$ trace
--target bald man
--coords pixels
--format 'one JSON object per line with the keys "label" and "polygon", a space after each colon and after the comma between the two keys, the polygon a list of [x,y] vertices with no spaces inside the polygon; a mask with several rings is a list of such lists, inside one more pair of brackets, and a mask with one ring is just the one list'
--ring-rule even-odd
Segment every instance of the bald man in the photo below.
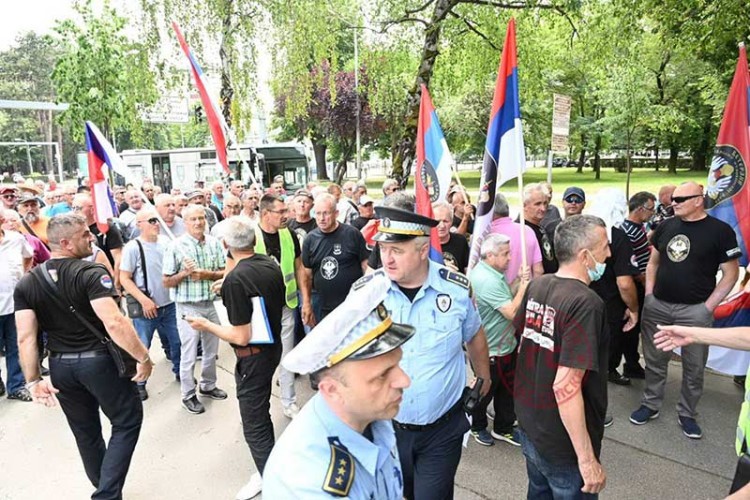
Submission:
{"label": "bald man", "polygon": [[[713,321],[713,311],[732,289],[739,275],[738,260],[741,254],[733,229],[726,223],[707,214],[704,207],[703,187],[693,182],[686,182],[677,187],[670,198],[675,217],[663,221],[653,232],[651,239],[653,247],[647,267],[642,324],[642,344],[646,366],[645,386],[640,408],[632,413],[630,420],[633,424],[642,425],[658,417],[663,403],[667,377],[667,370],[671,355],[656,348],[653,341],[658,325],[680,324],[687,326],[710,327]],[[677,411],[678,421],[686,437],[699,440],[703,433],[696,420],[698,403],[702,394],[704,373],[709,349],[704,345],[690,345],[682,348],[683,381]],[[721,278],[717,284],[715,275],[721,269]]]}
{"label": "bald man", "polygon": [[655,213],[651,221],[651,230],[655,229],[659,224],[668,219],[674,217],[675,213],[674,208],[672,205],[671,198],[677,186],[669,184],[661,187],[659,190],[657,198],[659,203],[657,204]]}

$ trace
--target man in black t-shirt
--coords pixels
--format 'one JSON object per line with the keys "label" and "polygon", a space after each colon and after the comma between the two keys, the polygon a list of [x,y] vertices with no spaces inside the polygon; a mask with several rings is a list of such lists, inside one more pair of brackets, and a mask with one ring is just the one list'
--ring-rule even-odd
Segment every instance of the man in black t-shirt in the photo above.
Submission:
{"label": "man in black t-shirt", "polygon": [[305,240],[302,252],[302,260],[306,277],[304,284],[311,285],[317,293],[320,301],[320,315],[315,321],[320,321],[344,300],[352,284],[363,275],[366,269],[368,253],[364,239],[360,232],[350,225],[337,222],[336,200],[332,195],[326,193],[319,196],[315,203],[315,214],[318,228],[309,234]]}
{"label": "man in black t-shirt", "polygon": [[546,212],[548,204],[548,198],[544,188],[540,183],[526,185],[524,189],[523,196],[523,215],[525,223],[533,230],[538,241],[542,256],[542,262],[545,274],[553,273],[557,271],[558,265],[554,250],[553,235],[549,235],[541,225],[541,222]]}
{"label": "man in black t-shirt", "polygon": [[552,498],[554,489],[555,497],[580,498],[581,493],[597,494],[605,487],[606,475],[599,461],[607,404],[607,360],[608,340],[604,303],[587,285],[603,276],[605,259],[610,255],[605,224],[600,218],[586,215],[577,215],[566,219],[558,226],[555,241],[560,267],[556,274],[547,274],[533,280],[529,285],[514,322],[519,343],[514,389],[515,410],[519,425],[519,435],[526,460],[529,477],[528,498]]}
{"label": "man in black t-shirt", "polygon": [[438,222],[437,230],[441,245],[441,250],[445,265],[461,273],[466,273],[470,254],[467,239],[462,235],[450,232],[453,218],[453,213],[452,208],[447,202],[439,201],[432,205],[433,211],[433,216]]}
{"label": "man in black t-shirt", "polygon": [[287,221],[287,227],[294,232],[295,232],[299,239],[300,247],[302,245],[306,236],[318,226],[315,220],[310,214],[313,206],[313,197],[308,190],[301,189],[296,192],[292,201],[294,208],[294,212],[295,218]]}
{"label": "man in black t-shirt", "polygon": [[[670,354],[654,347],[653,337],[658,325],[711,326],[713,322],[713,311],[735,285],[739,274],[738,259],[741,255],[734,232],[728,224],[707,214],[704,208],[703,188],[695,182],[686,182],[675,188],[672,197],[675,217],[661,222],[650,237],[653,247],[647,269],[642,323],[643,335],[642,343],[646,367],[646,383],[640,407],[631,414],[630,421],[638,426],[658,417],[663,402]],[[684,434],[691,439],[701,439],[702,431],[696,421],[697,405],[702,394],[704,371],[709,349],[704,345],[691,345],[681,348],[683,379],[680,401],[677,406],[678,420]],[[719,269],[722,275],[717,284],[716,276]]]}
{"label": "man in black t-shirt", "polygon": [[[255,253],[255,223],[241,218],[226,219],[227,228],[223,242],[229,250],[237,264],[225,277],[221,289],[222,300],[226,308],[230,325],[224,326],[213,323],[203,318],[185,318],[194,329],[209,332],[231,344],[237,357],[235,376],[239,406],[245,439],[249,447],[258,472],[252,475],[249,481],[238,494],[237,498],[251,498],[261,492],[261,478],[268,458],[275,442],[273,424],[270,417],[270,401],[273,375],[280,361],[282,352],[281,346],[282,312],[285,306],[285,284],[278,265],[268,256]],[[254,330],[260,324],[252,318],[260,313],[265,313],[272,338],[270,343],[256,343],[261,332]],[[257,306],[262,306],[265,311],[255,311]]]}
{"label": "man in black t-shirt", "polygon": [[[141,343],[132,324],[122,314],[115,299],[118,295],[112,278],[103,266],[81,260],[90,254],[92,237],[84,217],[71,213],[52,217],[46,231],[53,258],[44,264],[59,291],[55,294],[63,304],[59,305],[46,290],[41,266],[24,276],[15,289],[14,297],[20,358],[28,389],[36,402],[52,407],[59,402],[75,437],[87,476],[96,489],[91,498],[122,498],[122,490],[140,431],[143,417],[142,405],[133,382],[143,382],[149,377],[152,367],[147,348]],[[112,341],[138,361],[136,375],[131,379],[121,378],[112,358],[95,333],[90,330],[67,308],[68,303],[99,332],[110,337]],[[42,380],[36,339],[39,328],[47,333],[50,353],[50,380]],[[101,407],[112,424],[111,438],[106,446],[99,425]]]}
{"label": "man in black t-shirt", "polygon": [[352,226],[361,231],[370,221],[375,219],[374,212],[374,200],[365,194],[360,196],[358,202],[359,216],[354,219],[351,224]]}

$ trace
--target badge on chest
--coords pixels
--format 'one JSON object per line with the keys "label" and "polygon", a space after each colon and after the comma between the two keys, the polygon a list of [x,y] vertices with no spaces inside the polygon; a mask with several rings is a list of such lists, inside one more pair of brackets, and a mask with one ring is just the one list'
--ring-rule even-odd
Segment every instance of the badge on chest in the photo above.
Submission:
{"label": "badge on chest", "polygon": [[436,298],[436,305],[439,311],[446,313],[451,308],[452,304],[452,300],[450,296],[446,294],[438,294]]}

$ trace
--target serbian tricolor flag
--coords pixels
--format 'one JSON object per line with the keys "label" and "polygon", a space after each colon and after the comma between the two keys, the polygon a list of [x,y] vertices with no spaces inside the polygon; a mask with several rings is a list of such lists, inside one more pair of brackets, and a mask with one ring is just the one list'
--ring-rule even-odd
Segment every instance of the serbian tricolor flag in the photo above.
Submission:
{"label": "serbian tricolor flag", "polygon": [[[445,200],[450,184],[452,164],[453,160],[449,150],[434,107],[426,86],[422,84],[416,148],[417,154],[417,167],[415,174],[416,213],[430,218],[434,218],[432,203],[441,200]],[[432,228],[430,242],[430,259],[439,263],[443,263],[441,246],[438,235],[437,228]]]}
{"label": "serbian tricolor flag", "polygon": [[525,154],[521,120],[517,66],[515,21],[512,17],[508,25],[498,73],[486,140],[474,230],[471,241],[469,269],[473,268],[479,260],[481,244],[490,231],[493,214],[493,207],[497,184],[501,185],[506,181],[521,175],[525,169]]}
{"label": "serbian tricolor flag", "polygon": [[183,36],[177,23],[173,21],[172,25],[182,49],[190,63],[192,74],[202,102],[203,107],[209,126],[211,134],[217,153],[217,159],[223,168],[226,174],[230,174],[227,157],[227,143],[228,127],[221,113],[209,96],[204,78],[204,74],[193,52],[187,44]]}
{"label": "serbian tricolor flag", "polygon": [[739,57],[720,128],[714,153],[708,176],[706,195],[706,205],[711,215],[720,219],[727,223],[734,229],[741,253],[740,265],[748,266],[748,245],[750,241],[750,186],[747,181],[748,169],[750,165],[750,78],[745,46],[741,44],[739,50]]}
{"label": "serbian tricolor flag", "polygon": [[85,126],[85,135],[88,163],[88,172],[95,218],[97,226],[102,233],[106,233],[110,227],[108,221],[114,216],[116,211],[114,199],[109,185],[110,171],[120,160],[114,149],[101,132],[92,122],[86,121]]}

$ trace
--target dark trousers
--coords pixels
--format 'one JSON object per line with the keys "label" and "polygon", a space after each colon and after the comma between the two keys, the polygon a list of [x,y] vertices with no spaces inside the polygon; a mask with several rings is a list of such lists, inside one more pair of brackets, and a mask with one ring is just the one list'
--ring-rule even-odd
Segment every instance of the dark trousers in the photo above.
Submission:
{"label": "dark trousers", "polygon": [[243,358],[238,358],[236,363],[235,376],[239,406],[245,440],[249,447],[258,472],[262,475],[267,461],[275,442],[273,423],[270,416],[270,401],[273,375],[280,361],[282,350],[280,345],[264,347],[261,353]]}
{"label": "dark trousers", "polygon": [[491,388],[489,392],[477,405],[472,414],[472,431],[486,430],[488,423],[486,411],[491,400],[495,410],[495,418],[493,424],[493,431],[498,434],[513,433],[513,424],[516,418],[514,409],[513,390],[515,368],[517,355],[515,351],[509,355],[490,357]]}
{"label": "dark trousers", "polygon": [[469,429],[469,424],[463,409],[453,412],[452,416],[444,422],[424,430],[418,431],[395,428],[398,448],[404,483],[404,497],[410,500],[436,500],[453,498],[455,474],[461,457],[463,436]]}
{"label": "dark trousers", "polygon": [[617,370],[624,355],[625,361],[625,371],[632,369],[637,369],[639,362],[638,344],[640,335],[640,313],[639,316],[639,323],[630,331],[624,332],[623,329],[625,323],[624,316],[626,309],[617,296],[618,306],[607,308],[607,318],[610,340],[609,344],[608,367],[610,372]]}
{"label": "dark trousers", "polygon": [[[91,499],[120,499],[130,463],[139,435],[143,418],[142,404],[138,396],[135,383],[119,377],[112,358],[106,354],[95,358],[73,359],[61,359],[50,355],[50,374],[53,385],[60,391],[57,397],[75,438],[87,476],[96,489]],[[103,438],[99,411],[100,407],[112,425],[110,440],[106,446]]]}

